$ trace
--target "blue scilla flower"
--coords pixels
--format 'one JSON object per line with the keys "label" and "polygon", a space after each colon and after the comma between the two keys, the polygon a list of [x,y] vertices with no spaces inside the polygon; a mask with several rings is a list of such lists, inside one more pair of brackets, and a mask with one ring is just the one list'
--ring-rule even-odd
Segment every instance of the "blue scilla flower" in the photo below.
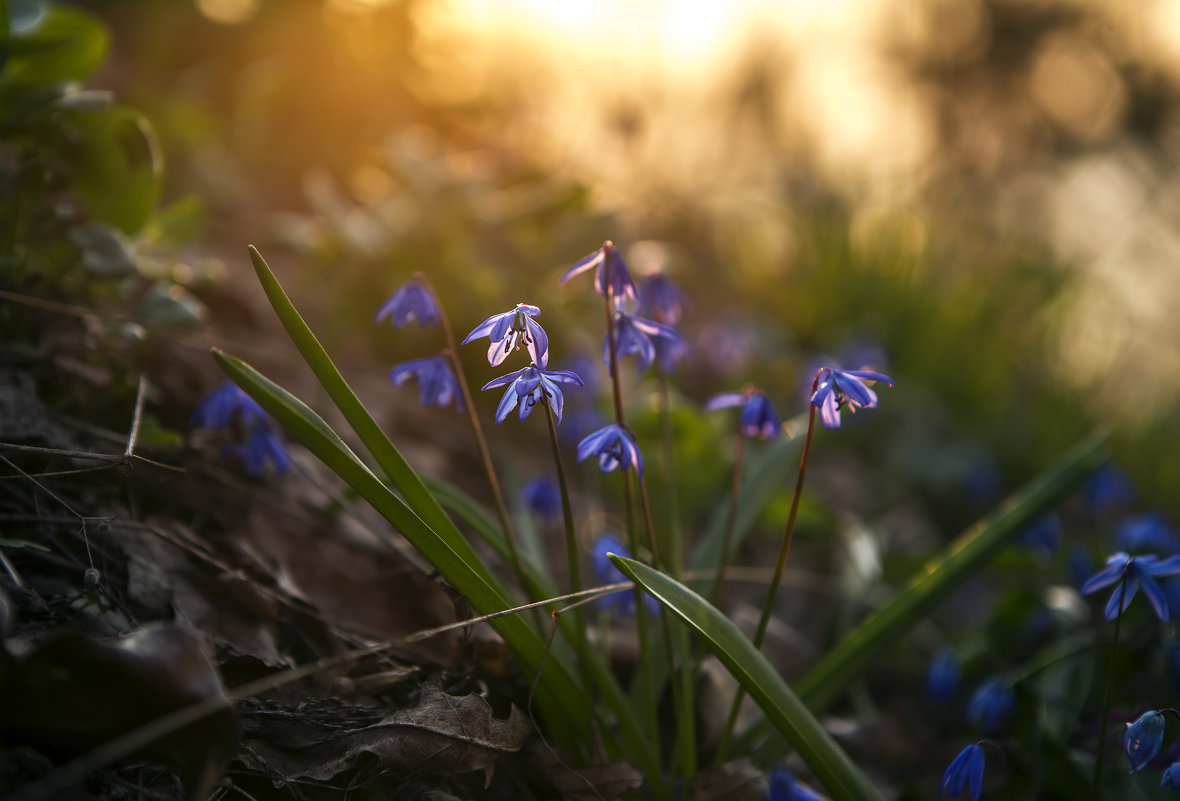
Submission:
{"label": "blue scilla flower", "polygon": [[1166,726],[1165,716],[1159,710],[1149,710],[1132,723],[1128,723],[1124,738],[1124,751],[1130,763],[1132,773],[1137,772],[1153,760],[1161,748]]}
{"label": "blue scilla flower", "polygon": [[780,766],[775,768],[771,773],[766,801],[823,801],[822,797],[807,786],[797,781],[792,773],[785,767]]}
{"label": "blue scilla flower", "polygon": [[709,400],[703,408],[708,411],[739,406],[741,410],[739,423],[742,434],[747,437],[763,439],[775,439],[781,431],[781,421],[770,399],[761,391],[748,385],[740,392],[722,393]]}
{"label": "blue scilla flower", "polygon": [[1170,555],[1176,553],[1179,548],[1177,534],[1161,512],[1150,512],[1124,518],[1116,526],[1115,543],[1119,550],[1131,553],[1148,551]]}
{"label": "blue scilla flower", "polygon": [[1019,536],[1020,544],[1027,549],[1039,551],[1050,557],[1055,551],[1062,538],[1063,528],[1060,518],[1056,513],[1050,513],[1023,530]]}
{"label": "blue scilla flower", "polygon": [[220,431],[227,431],[236,423],[248,428],[267,419],[265,412],[252,398],[232,381],[226,380],[200,402],[189,420],[189,427]]}
{"label": "blue scilla flower", "polygon": [[512,311],[490,316],[470,332],[461,344],[465,344],[484,337],[489,337],[490,343],[487,355],[490,364],[496,366],[503,362],[511,352],[523,344],[527,349],[533,363],[543,368],[547,366],[549,353],[548,338],[544,330],[534,318],[541,314],[538,307],[519,302]]}
{"label": "blue scilla flower", "polygon": [[277,473],[286,473],[290,466],[290,458],[277,433],[269,421],[262,421],[252,426],[242,443],[231,447],[241,460],[249,473],[253,475],[262,475],[268,462],[272,465]]}
{"label": "blue scilla flower", "polygon": [[967,717],[970,722],[981,726],[986,734],[995,734],[1008,722],[1015,708],[1015,693],[1008,681],[1001,676],[993,676],[981,684],[972,695],[967,705]]}
{"label": "blue scilla flower", "polygon": [[1089,510],[1096,514],[1102,514],[1116,509],[1129,507],[1134,501],[1136,496],[1136,488],[1130,477],[1122,470],[1110,462],[1106,462],[1094,471],[1083,486],[1083,497]]}
{"label": "blue scilla flower", "polygon": [[676,325],[680,320],[687,303],[687,297],[681,288],[663,273],[658,272],[649,276],[640,283],[638,290],[638,315],[669,325]]}
{"label": "blue scilla flower", "polygon": [[457,410],[461,411],[465,408],[460,388],[448,357],[443,354],[406,361],[394,366],[388,375],[394,385],[399,386],[412,378],[418,382],[420,403],[425,406],[435,405],[440,408],[444,408],[454,403]]}
{"label": "blue scilla flower", "polygon": [[520,499],[523,505],[537,517],[544,520],[553,520],[561,513],[561,500],[559,487],[551,478],[544,476],[532,479],[525,483],[520,492]]}
{"label": "blue scilla flower", "polygon": [[940,793],[957,799],[964,790],[968,788],[970,801],[979,801],[982,794],[983,777],[985,766],[985,758],[982,746],[977,743],[968,746],[958,754],[948,767],[944,775]]}
{"label": "blue scilla flower", "polygon": [[415,321],[420,328],[437,325],[441,318],[434,296],[428,289],[417,283],[409,283],[399,289],[388,298],[378,311],[375,321],[380,322],[388,317],[395,328],[401,328]]}
{"label": "blue scilla flower", "polygon": [[[1170,618],[1166,595],[1155,578],[1180,574],[1180,556],[1174,556],[1161,561],[1154,555],[1129,556],[1126,552],[1118,552],[1108,558],[1104,569],[1090,578],[1082,587],[1082,595],[1088,595],[1106,587],[1116,586],[1105,608],[1105,620],[1112,620],[1126,610],[1141,586],[1160,620],[1165,622]],[[1125,589],[1121,584],[1125,577]]]}
{"label": "blue scilla flower", "polygon": [[892,387],[893,379],[881,373],[865,370],[846,371],[833,368],[822,368],[817,371],[811,385],[812,392],[811,403],[819,409],[821,422],[825,428],[834,429],[839,428],[841,423],[841,411],[846,405],[853,413],[858,408],[876,408],[878,395],[863,382],[882,381]]}
{"label": "blue scilla flower", "polygon": [[1175,762],[1164,771],[1160,787],[1170,786],[1180,792],[1180,762]]}
{"label": "blue scilla flower", "polygon": [[674,339],[668,339],[657,337],[652,340],[656,355],[656,363],[661,371],[666,374],[674,371],[679,361],[689,353],[690,349],[688,341],[682,337]]}
{"label": "blue scilla flower", "polygon": [[579,376],[569,371],[549,371],[541,369],[534,364],[526,368],[490,381],[481,389],[485,390],[509,385],[498,405],[495,418],[497,423],[503,422],[511,411],[520,403],[519,419],[523,420],[529,415],[536,404],[544,400],[555,416],[557,424],[561,422],[564,398],[558,384],[563,383],[583,386],[583,382]]}
{"label": "blue scilla flower", "polygon": [[643,460],[642,455],[631,434],[618,424],[610,424],[590,434],[579,443],[577,451],[577,460],[580,462],[593,455],[598,457],[600,470],[605,473],[618,469],[625,471],[633,466],[639,475],[643,475]]}
{"label": "blue scilla flower", "polygon": [[[594,544],[591,556],[591,563],[596,582],[602,585],[622,583],[630,581],[609,559],[609,553],[631,559],[630,550],[614,535],[606,534],[599,537]],[[601,597],[598,602],[599,610],[608,613],[615,612],[622,616],[631,615],[634,611],[635,594],[633,589],[629,588]],[[654,598],[644,593],[645,610],[652,615],[658,613],[659,604]]]}
{"label": "blue scilla flower", "polygon": [[627,299],[636,299],[636,289],[624,260],[616,247],[608,239],[599,249],[577,261],[560,279],[558,283],[564,283],[569,279],[590,269],[595,269],[595,289],[600,294],[611,297],[617,306]]}
{"label": "blue scilla flower", "polygon": [[[685,346],[683,337],[675,328],[637,316],[619,312],[614,316],[614,336],[618,359],[632,355],[637,355],[637,367],[641,372],[649,367],[657,355],[657,342],[661,342],[661,347]],[[610,367],[610,345],[609,337],[604,339],[603,354],[603,363]]]}
{"label": "blue scilla flower", "polygon": [[954,695],[959,683],[961,672],[960,663],[953,649],[945,648],[937,653],[931,661],[926,673],[925,684],[927,696],[932,700],[938,703],[943,703],[950,700]]}

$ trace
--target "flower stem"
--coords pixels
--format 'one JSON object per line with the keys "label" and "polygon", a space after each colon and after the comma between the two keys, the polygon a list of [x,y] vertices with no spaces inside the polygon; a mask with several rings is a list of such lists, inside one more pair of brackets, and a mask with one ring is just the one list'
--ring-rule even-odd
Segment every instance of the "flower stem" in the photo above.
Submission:
{"label": "flower stem", "polygon": [[1107,673],[1106,683],[1103,696],[1103,713],[1095,765],[1095,770],[1093,790],[1093,798],[1097,801],[1101,798],[1101,780],[1109,720],[1109,715],[1111,696],[1117,665],[1122,615],[1123,615],[1127,584],[1127,571],[1124,569],[1120,584],[1118,609],[1113,642]]}
{"label": "flower stem", "polygon": [[511,522],[496,473],[462,365],[459,359],[457,342],[444,307],[435,289],[423,273],[416,273],[415,278],[423,283],[433,296],[440,315],[441,325],[447,345],[447,352],[455,372],[473,433],[476,440],[484,470],[488,480],[500,522],[508,541],[513,569],[526,595],[529,593],[514,527]]}
{"label": "flower stem", "polygon": [[709,603],[716,606],[718,601],[725,572],[728,567],[731,554],[732,542],[740,496],[740,488],[745,438],[740,420],[737,426],[737,433],[730,496],[730,502],[722,542],[720,558],[716,573],[708,597]]}
{"label": "flower stem", "polygon": [[676,491],[673,473],[673,428],[671,420],[669,384],[667,374],[660,370],[660,408],[662,439],[662,450],[665,497],[665,523],[669,541],[668,556],[672,576],[678,580],[682,579],[683,562],[683,545],[679,521]]}
{"label": "flower stem", "polygon": [[[806,474],[816,421],[816,407],[809,404],[809,414],[808,427],[804,443],[798,475],[788,519],[779,551],[775,569],[753,642],[755,648],[760,650],[773,608],[775,599],[790,549]],[[739,688],[731,708],[717,753],[716,761],[719,765],[724,760],[745,693],[743,688]]]}
{"label": "flower stem", "polygon": [[[693,682],[696,666],[688,654],[688,645],[683,628],[678,628],[680,652],[685,658],[681,661],[679,682],[674,678],[669,679],[673,700],[673,705],[677,712],[676,750],[680,764],[679,776],[686,784],[690,784],[696,771],[696,750],[695,721],[693,705]],[[640,498],[652,556],[652,566],[658,570],[662,568],[651,515],[645,481],[640,477],[638,481]],[[662,609],[660,615],[670,678],[675,671],[677,650],[673,642],[673,634],[668,614]]]}
{"label": "flower stem", "polygon": [[[552,452],[556,469],[562,504],[563,519],[565,532],[570,589],[570,593],[577,593],[582,589],[578,543],[567,481],[561,456],[554,417],[548,403],[544,404],[550,437]],[[585,642],[585,619],[583,607],[578,607],[575,612],[579,637]]]}

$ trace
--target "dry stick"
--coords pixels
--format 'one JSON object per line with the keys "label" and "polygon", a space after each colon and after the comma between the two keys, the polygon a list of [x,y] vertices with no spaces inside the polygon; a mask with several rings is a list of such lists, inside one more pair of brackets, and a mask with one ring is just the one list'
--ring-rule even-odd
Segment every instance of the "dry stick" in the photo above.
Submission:
{"label": "dry stick", "polygon": [[[810,403],[809,410],[808,427],[804,443],[797,480],[785,532],[781,542],[773,578],[768,590],[768,594],[753,641],[756,650],[760,650],[773,608],[774,602],[789,552],[806,474],[815,426],[816,414],[816,406]],[[719,765],[724,760],[745,693],[744,688],[739,687],[731,708],[717,753],[716,761]]]}
{"label": "dry stick", "polygon": [[589,600],[629,586],[630,582],[621,582],[535,602],[417,632],[408,636],[320,659],[302,666],[244,684],[224,694],[183,707],[117,737],[57,768],[51,775],[26,785],[13,795],[6,797],[7,801],[45,801],[79,783],[91,772],[134,753],[155,741],[227,707],[233,703],[277,688],[297,680],[394,648],[414,643],[448,632],[514,614],[573,599]]}
{"label": "dry stick", "polygon": [[451,360],[480,454],[481,460],[493,495],[498,517],[508,539],[513,568],[526,596],[529,592],[515,532],[511,522],[487,444],[458,353],[458,346],[449,319],[434,287],[423,273],[419,272],[413,276],[426,287],[433,297],[440,316],[441,324],[447,345],[447,354]]}
{"label": "dry stick", "polygon": [[147,383],[142,372],[138,379],[135,403],[130,427],[123,457],[129,462],[132,457],[138,436]]}

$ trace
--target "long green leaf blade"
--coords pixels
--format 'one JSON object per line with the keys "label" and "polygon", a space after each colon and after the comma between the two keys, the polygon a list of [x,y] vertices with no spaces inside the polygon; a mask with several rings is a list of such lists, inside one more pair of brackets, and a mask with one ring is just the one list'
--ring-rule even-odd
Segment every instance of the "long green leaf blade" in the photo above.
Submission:
{"label": "long green leaf blade", "polygon": [[881,801],[881,796],[774,669],[728,618],[691,589],[654,569],[634,560],[612,555],[611,560],[625,575],[652,595],[697,633],[738,680],[778,729],[793,745],[833,798],[839,801]]}
{"label": "long green leaf blade", "polygon": [[[239,359],[214,349],[213,355],[223,370],[290,433],[354,489],[399,531],[482,615],[503,610],[512,605],[495,586],[487,582],[465,555],[454,550],[379,479],[317,414],[298,399]],[[588,700],[573,678],[572,671],[552,654],[547,659],[545,643],[521,617],[513,615],[496,619],[491,623],[512,647],[530,672],[537,672],[545,665],[540,686],[542,693],[549,695],[550,709],[564,709],[570,725],[583,728],[593,715]]]}

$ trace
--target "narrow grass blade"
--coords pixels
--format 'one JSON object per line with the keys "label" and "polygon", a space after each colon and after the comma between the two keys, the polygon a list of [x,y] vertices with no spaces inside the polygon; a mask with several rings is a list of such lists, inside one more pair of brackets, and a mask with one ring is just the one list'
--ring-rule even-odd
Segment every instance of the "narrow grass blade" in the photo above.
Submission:
{"label": "narrow grass blade", "polygon": [[660,572],[634,560],[612,555],[611,560],[629,578],[651,594],[699,635],[761,707],[767,716],[794,747],[836,801],[881,801],[880,795],[774,669],[728,618],[689,588]]}
{"label": "narrow grass blade", "polygon": [[[795,686],[800,698],[817,714],[825,710],[874,664],[884,650],[898,642],[909,630],[922,621],[943,601],[1031,524],[1044,515],[1079,485],[1107,456],[1108,435],[1099,431],[1073,449],[1052,469],[1005,502],[990,516],[960,536],[939,559],[933,561],[913,580],[908,588],[846,636],[799,680]],[[739,739],[738,747],[749,746],[769,733],[769,722],[762,721]]]}
{"label": "narrow grass blade", "polygon": [[[354,489],[392,525],[482,614],[500,611],[513,605],[494,585],[485,580],[470,556],[456,551],[383,483],[316,413],[292,395],[242,361],[215,349],[212,354],[223,370],[290,433]],[[540,684],[541,692],[548,697],[545,707],[550,710],[564,709],[565,725],[578,729],[584,729],[593,716],[589,701],[568,667],[552,654],[547,658],[543,639],[519,616],[506,616],[491,623],[514,650],[529,672],[535,673],[545,664]]]}

